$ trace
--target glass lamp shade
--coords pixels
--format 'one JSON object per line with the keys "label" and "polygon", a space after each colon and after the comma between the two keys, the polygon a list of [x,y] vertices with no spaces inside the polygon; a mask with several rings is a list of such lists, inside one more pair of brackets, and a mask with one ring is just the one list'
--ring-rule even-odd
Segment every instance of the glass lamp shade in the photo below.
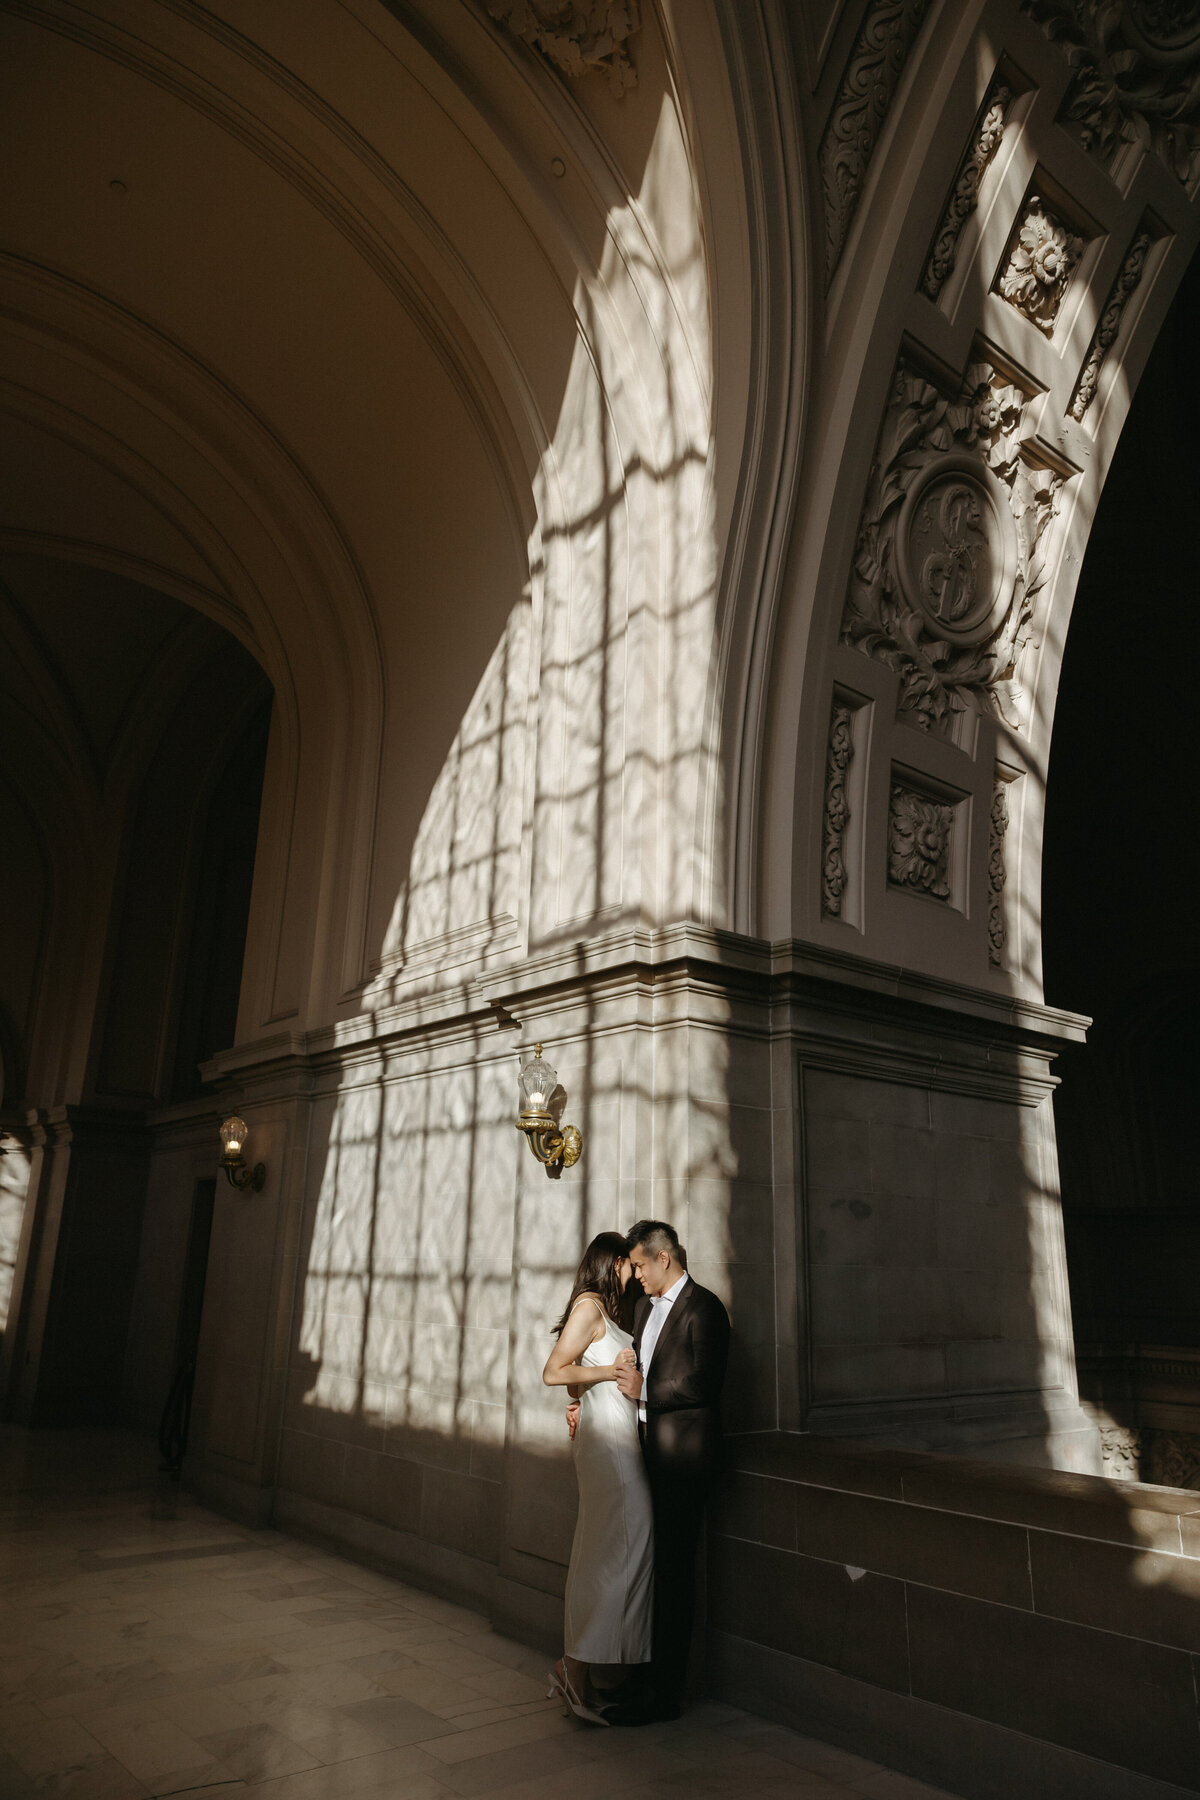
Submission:
{"label": "glass lamp shade", "polygon": [[541,1044],[534,1046],[534,1057],[522,1067],[519,1078],[519,1085],[523,1112],[541,1114],[547,1111],[549,1102],[557,1083],[557,1072],[542,1056]]}
{"label": "glass lamp shade", "polygon": [[248,1129],[244,1120],[235,1115],[225,1120],[219,1129],[224,1153],[227,1158],[235,1158],[240,1156],[248,1134]]}

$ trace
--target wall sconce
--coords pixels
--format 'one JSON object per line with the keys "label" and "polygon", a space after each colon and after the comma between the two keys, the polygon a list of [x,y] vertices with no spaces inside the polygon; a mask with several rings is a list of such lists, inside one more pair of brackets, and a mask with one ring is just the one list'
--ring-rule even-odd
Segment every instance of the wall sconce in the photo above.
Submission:
{"label": "wall sconce", "polygon": [[532,1154],[543,1165],[571,1167],[579,1160],[582,1148],[582,1135],[574,1125],[565,1126],[560,1133],[548,1106],[557,1084],[556,1071],[543,1057],[541,1044],[536,1044],[533,1058],[522,1067],[519,1078],[522,1110],[515,1124],[526,1136]]}
{"label": "wall sconce", "polygon": [[219,1129],[224,1152],[220,1161],[230,1185],[241,1191],[259,1191],[263,1186],[266,1172],[264,1164],[260,1162],[251,1168],[246,1164],[242,1151],[248,1135],[247,1125],[240,1117],[233,1115],[226,1119]]}

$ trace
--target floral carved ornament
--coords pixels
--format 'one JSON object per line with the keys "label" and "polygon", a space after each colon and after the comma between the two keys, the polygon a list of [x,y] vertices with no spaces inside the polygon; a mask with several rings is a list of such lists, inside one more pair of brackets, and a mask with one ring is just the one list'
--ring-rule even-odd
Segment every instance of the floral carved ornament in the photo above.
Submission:
{"label": "floral carved ornament", "polygon": [[1047,37],[1060,45],[1073,74],[1058,118],[1088,150],[1107,163],[1122,142],[1141,144],[1158,156],[1181,182],[1189,183],[1200,166],[1200,4],[1195,0],[1022,0],[1022,8],[1040,24]]}
{"label": "floral carved ornament", "polygon": [[955,809],[952,804],[942,802],[894,782],[890,794],[888,852],[888,877],[889,883],[944,900],[950,897],[948,868]]}
{"label": "floral carved ornament", "polygon": [[987,362],[969,367],[961,394],[952,398],[902,360],[893,380],[862,513],[842,624],[842,641],[894,669],[900,677],[899,713],[921,729],[945,733],[955,712],[971,707],[1022,729],[1027,707],[1018,676],[1022,653],[1031,632],[1035,601],[1049,575],[1045,551],[1063,477],[1029,455],[1025,394]]}
{"label": "floral carved ornament", "polygon": [[1026,201],[1024,217],[1013,242],[998,284],[998,292],[1047,335],[1051,332],[1069,279],[1082,251],[1084,241],[1053,216],[1035,194]]}

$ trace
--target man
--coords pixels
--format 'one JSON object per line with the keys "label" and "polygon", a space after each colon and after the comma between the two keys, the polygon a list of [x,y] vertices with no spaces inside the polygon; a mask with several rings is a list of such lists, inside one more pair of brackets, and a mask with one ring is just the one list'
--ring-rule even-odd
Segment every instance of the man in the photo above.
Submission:
{"label": "man", "polygon": [[637,1724],[679,1716],[695,1613],[695,1564],[704,1509],[721,1457],[720,1398],[728,1357],[731,1324],[719,1298],[690,1279],[675,1229],[662,1221],[641,1220],[629,1232],[626,1245],[634,1273],[643,1291],[634,1312],[634,1345],[638,1365],[621,1371],[617,1386],[638,1407],[640,1432],[654,1510],[655,1572],[651,1690],[608,1713],[612,1724]]}

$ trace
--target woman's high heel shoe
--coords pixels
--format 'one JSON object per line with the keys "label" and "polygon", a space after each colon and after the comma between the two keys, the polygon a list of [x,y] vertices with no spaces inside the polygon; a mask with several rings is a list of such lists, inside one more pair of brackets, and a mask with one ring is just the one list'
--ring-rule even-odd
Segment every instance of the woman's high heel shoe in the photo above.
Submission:
{"label": "woman's high heel shoe", "polygon": [[563,1663],[555,1664],[549,1675],[548,1699],[557,1695],[575,1716],[590,1723],[607,1726],[611,1723],[600,1712],[591,1707],[575,1693]]}

